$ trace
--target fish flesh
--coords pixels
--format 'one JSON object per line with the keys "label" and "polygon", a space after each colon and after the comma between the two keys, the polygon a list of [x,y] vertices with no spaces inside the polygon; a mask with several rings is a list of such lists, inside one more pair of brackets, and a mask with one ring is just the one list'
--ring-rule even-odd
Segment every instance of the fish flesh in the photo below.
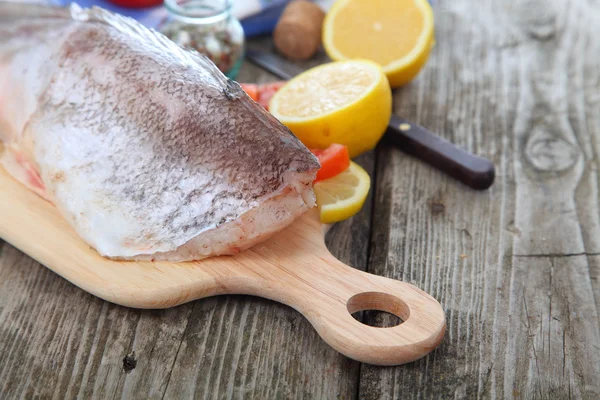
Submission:
{"label": "fish flesh", "polygon": [[0,9],[0,163],[11,175],[54,204],[77,233],[103,256],[120,259],[141,259],[181,261],[237,252],[265,239],[287,225],[315,204],[312,183],[319,165],[315,157],[280,123],[247,96],[236,83],[228,79],[204,56],[182,49],[160,34],[146,28],[135,21],[98,8],[26,6],[2,2]]}
{"label": "fish flesh", "polygon": [[130,19],[99,8],[83,9],[75,5],[68,8],[57,8],[0,2],[0,164],[16,179],[52,203],[83,240],[104,256],[117,259],[185,261],[238,252],[259,242],[285,227],[315,204],[312,184],[319,166],[317,159],[290,131],[244,93],[238,84],[226,78],[206,57],[179,47],[160,34]]}

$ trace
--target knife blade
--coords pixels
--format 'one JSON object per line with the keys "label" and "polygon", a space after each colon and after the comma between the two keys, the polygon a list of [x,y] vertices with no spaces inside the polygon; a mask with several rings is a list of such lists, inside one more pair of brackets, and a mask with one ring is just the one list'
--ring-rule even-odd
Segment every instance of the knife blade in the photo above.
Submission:
{"label": "knife blade", "polygon": [[[484,158],[471,153],[457,146],[445,139],[422,127],[396,115],[392,115],[383,139],[407,153],[412,155],[474,189],[485,190],[493,184],[495,177],[495,168],[492,162]],[[289,80],[303,72],[301,68],[272,53],[254,49],[246,49],[246,56],[247,60],[280,78],[284,80]]]}

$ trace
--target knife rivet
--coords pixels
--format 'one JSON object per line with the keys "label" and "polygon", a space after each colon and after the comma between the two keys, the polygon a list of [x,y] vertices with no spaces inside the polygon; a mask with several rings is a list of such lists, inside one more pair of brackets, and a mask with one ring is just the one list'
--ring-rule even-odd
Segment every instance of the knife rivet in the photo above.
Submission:
{"label": "knife rivet", "polygon": [[399,125],[399,129],[403,132],[410,130],[411,126],[411,125],[407,123],[403,123]]}

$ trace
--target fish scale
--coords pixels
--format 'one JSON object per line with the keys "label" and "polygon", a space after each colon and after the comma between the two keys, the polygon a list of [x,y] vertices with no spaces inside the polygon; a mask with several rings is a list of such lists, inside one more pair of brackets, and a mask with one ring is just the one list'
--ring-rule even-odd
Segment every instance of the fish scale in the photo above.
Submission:
{"label": "fish scale", "polygon": [[[104,256],[120,259],[163,259],[178,261],[236,252],[265,239],[291,222],[315,204],[312,183],[319,165],[315,157],[280,123],[247,96],[235,82],[229,80],[205,57],[179,48],[163,36],[131,20],[100,9],[26,7],[0,2],[1,30],[9,35],[7,44],[0,44],[0,102],[21,110],[15,115],[0,108],[0,139],[6,147],[0,155],[0,163],[16,178],[53,203],[81,237]],[[18,62],[26,58],[31,60],[27,67],[35,71],[26,76]],[[35,186],[36,174],[42,179],[41,187]]]}

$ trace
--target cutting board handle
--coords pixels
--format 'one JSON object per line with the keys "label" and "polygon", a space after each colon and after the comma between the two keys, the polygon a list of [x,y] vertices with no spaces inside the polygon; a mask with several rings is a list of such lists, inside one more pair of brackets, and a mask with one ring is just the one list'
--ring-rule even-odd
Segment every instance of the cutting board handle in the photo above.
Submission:
{"label": "cutting board handle", "polygon": [[[344,355],[362,362],[379,365],[397,365],[413,361],[426,355],[440,344],[445,331],[445,316],[441,305],[433,298],[421,290],[410,284],[360,271],[344,264],[331,256],[311,266],[303,265],[303,271],[310,269],[311,280],[305,280],[305,287],[300,296],[291,296],[285,285],[274,285],[284,289],[277,300],[284,302],[301,312],[311,323],[326,342]],[[357,320],[350,314],[367,310],[375,310],[384,311],[398,316],[403,322],[394,327],[372,327]]]}
{"label": "cutting board handle", "polygon": [[[223,293],[247,293],[269,298],[291,306],[305,316],[329,345],[343,354],[358,361],[379,365],[397,365],[413,361],[426,355],[440,344],[445,332],[445,314],[440,304],[430,295],[410,284],[396,280],[367,273],[351,267],[336,259],[327,249],[324,239],[325,228],[318,222],[318,214],[314,211],[297,221],[286,230],[236,257],[240,262],[232,276],[233,280],[225,283],[222,279]],[[357,320],[350,314],[366,310],[378,310],[388,312],[399,317],[403,322],[395,327],[372,327]]]}

